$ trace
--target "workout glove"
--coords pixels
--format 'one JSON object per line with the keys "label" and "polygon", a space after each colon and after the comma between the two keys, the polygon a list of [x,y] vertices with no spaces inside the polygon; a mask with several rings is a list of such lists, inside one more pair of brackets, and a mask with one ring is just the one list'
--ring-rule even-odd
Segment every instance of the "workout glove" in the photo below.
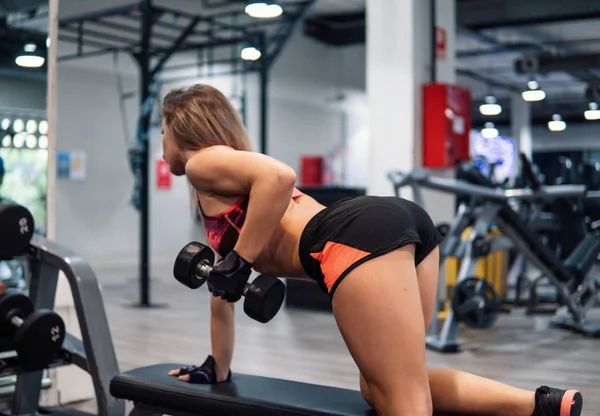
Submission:
{"label": "workout glove", "polygon": [[224,258],[215,265],[207,280],[208,289],[213,295],[229,302],[237,302],[241,297],[246,284],[250,277],[252,269],[252,264],[243,259],[236,251],[232,251]]}

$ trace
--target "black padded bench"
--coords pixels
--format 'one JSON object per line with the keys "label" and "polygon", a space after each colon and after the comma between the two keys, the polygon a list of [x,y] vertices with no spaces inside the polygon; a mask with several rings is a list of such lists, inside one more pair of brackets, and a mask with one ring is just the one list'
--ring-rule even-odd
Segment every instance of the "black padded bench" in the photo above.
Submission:
{"label": "black padded bench", "polygon": [[184,366],[180,364],[159,364],[151,366],[139,368],[123,373],[113,378],[110,384],[110,392],[113,397],[134,402],[136,414],[155,414],[213,416],[229,415],[234,416],[302,416],[312,415],[327,416],[374,416],[375,412],[364,400],[359,391],[263,377],[234,373],[231,382],[214,385],[188,384],[168,375],[168,371]]}

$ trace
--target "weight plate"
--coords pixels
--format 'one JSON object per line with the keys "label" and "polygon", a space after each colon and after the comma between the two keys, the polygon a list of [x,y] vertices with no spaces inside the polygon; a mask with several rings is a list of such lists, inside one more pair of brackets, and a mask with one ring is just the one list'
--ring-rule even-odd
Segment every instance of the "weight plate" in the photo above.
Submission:
{"label": "weight plate", "polygon": [[34,221],[32,215],[28,209],[18,204],[7,202],[0,202],[0,236],[3,236],[0,240],[0,260],[7,260],[26,253],[34,231]]}
{"label": "weight plate", "polygon": [[452,310],[457,320],[472,328],[479,329],[485,329],[491,327],[495,322],[499,315],[501,306],[494,289],[486,280],[474,277],[469,277],[459,282],[455,287],[452,300]]}
{"label": "weight plate", "polygon": [[281,280],[273,276],[261,274],[250,284],[245,294],[244,307],[244,312],[251,318],[262,323],[266,323],[274,318],[282,306],[285,295],[285,286]]}
{"label": "weight plate", "polygon": [[35,371],[44,369],[56,358],[62,346],[65,336],[65,327],[64,322],[58,314],[50,310],[37,310],[26,319],[15,335],[15,344],[20,366],[24,371]]}
{"label": "weight plate", "polygon": [[193,289],[197,289],[205,283],[205,279],[199,278],[196,275],[196,269],[199,263],[203,262],[212,266],[214,263],[215,258],[214,253],[210,248],[198,242],[191,242],[184,247],[179,253],[176,258],[173,271],[174,277],[185,286]]}
{"label": "weight plate", "polygon": [[13,289],[0,297],[0,337],[5,338],[12,338],[17,330],[10,320],[15,314],[24,320],[34,312],[34,306],[30,298],[24,294],[14,290]]}

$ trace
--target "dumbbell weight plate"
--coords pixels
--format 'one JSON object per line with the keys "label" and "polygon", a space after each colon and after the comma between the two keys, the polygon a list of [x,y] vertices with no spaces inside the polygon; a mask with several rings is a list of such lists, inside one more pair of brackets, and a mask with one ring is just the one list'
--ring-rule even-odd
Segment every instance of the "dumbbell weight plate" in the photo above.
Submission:
{"label": "dumbbell weight plate", "polygon": [[212,266],[214,264],[215,256],[213,251],[208,247],[198,242],[189,242],[180,252],[177,256],[175,261],[173,273],[175,278],[184,285],[193,289],[197,289],[205,283],[205,279],[200,279],[196,277],[196,269],[199,263],[204,262]]}
{"label": "dumbbell weight plate", "polygon": [[475,277],[468,277],[458,282],[455,287],[452,300],[452,309],[457,320],[474,329],[486,329],[491,327],[496,321],[499,316],[501,304],[496,294],[493,286],[485,280]]}
{"label": "dumbbell weight plate", "polygon": [[24,320],[34,312],[34,306],[30,298],[22,293],[14,291],[9,291],[0,297],[0,338],[11,339],[13,338],[17,330],[15,326],[11,324],[10,319],[15,312],[19,311],[18,315]]}
{"label": "dumbbell weight plate", "polygon": [[277,314],[283,303],[285,292],[285,285],[281,280],[273,276],[261,274],[249,285],[245,294],[244,311],[249,317],[262,323],[267,323]]}
{"label": "dumbbell weight plate", "polygon": [[37,310],[26,319],[22,325],[18,329],[15,336],[15,344],[20,366],[24,371],[37,371],[46,368],[57,356],[62,346],[65,336],[65,327],[64,322],[58,313],[48,310]]}
{"label": "dumbbell weight plate", "polygon": [[7,260],[26,253],[28,247],[34,231],[34,221],[32,215],[27,208],[17,204],[8,202],[0,202],[0,237],[0,260]]}

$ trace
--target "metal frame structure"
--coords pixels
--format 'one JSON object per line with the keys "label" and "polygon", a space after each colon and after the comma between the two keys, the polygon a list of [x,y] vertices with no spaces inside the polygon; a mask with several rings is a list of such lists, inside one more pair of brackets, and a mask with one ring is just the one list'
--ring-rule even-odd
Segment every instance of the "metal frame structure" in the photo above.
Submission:
{"label": "metal frame structure", "polygon": [[[292,0],[280,2],[284,9],[283,15],[275,19],[251,19],[244,15],[244,0],[223,0],[217,3],[204,0],[202,6],[203,14],[192,14],[178,10],[155,6],[150,0],[143,0],[136,3],[59,20],[59,40],[76,44],[76,52],[57,57],[59,62],[87,57],[123,52],[131,54],[138,64],[140,75],[140,103],[141,107],[137,135],[139,146],[136,159],[132,166],[139,181],[140,243],[139,277],[140,281],[140,293],[139,306],[152,307],[150,296],[149,234],[149,141],[151,125],[152,106],[157,92],[156,84],[169,69],[166,65],[172,56],[179,52],[198,51],[199,62],[189,67],[217,64],[230,64],[231,70],[218,75],[239,73],[240,58],[239,53],[242,45],[253,45],[262,52],[260,60],[244,62],[242,72],[258,72],[260,82],[260,151],[267,154],[267,126],[269,70],[298,24],[316,0]],[[208,58],[200,63],[200,52]],[[215,57],[217,52],[225,57]],[[226,48],[230,53],[223,53]]]}
{"label": "metal frame structure", "polygon": [[[27,256],[31,270],[29,282],[29,296],[37,309],[53,309],[60,270],[64,273],[70,287],[82,338],[78,338],[67,332],[60,355],[48,368],[73,364],[89,374],[93,383],[98,414],[103,416],[112,415],[125,415],[125,401],[112,397],[109,390],[111,380],[120,373],[99,283],[93,270],[85,260],[75,253],[39,235],[34,235]],[[18,374],[11,407],[11,414],[36,414],[39,410],[39,401],[43,378],[43,370]],[[11,369],[16,355],[16,351],[8,351],[1,355]]]}
{"label": "metal frame structure", "polygon": [[[598,290],[594,268],[589,269],[585,263],[583,253],[595,259],[598,255],[600,234],[592,233],[585,239],[579,242],[578,246],[565,261],[558,260],[560,271],[540,253],[548,249],[540,242],[528,243],[524,237],[530,233],[525,223],[506,206],[508,200],[551,200],[563,197],[583,198],[588,195],[585,186],[575,185],[541,186],[536,192],[530,189],[494,189],[458,180],[432,177],[423,168],[417,168],[407,174],[399,172],[389,172],[388,179],[392,182],[396,195],[400,197],[400,188],[411,187],[415,203],[424,207],[422,189],[434,190],[455,195],[463,195],[472,198],[471,202],[461,204],[445,238],[440,245],[440,266],[449,257],[461,258],[462,262],[457,277],[456,285],[475,274],[478,258],[473,244],[478,237],[485,239],[490,224],[494,223],[504,237],[495,237],[491,242],[489,252],[514,248],[522,258],[512,266],[508,274],[513,282],[524,261],[534,266],[555,288],[560,309],[550,321],[550,325],[580,333],[589,337],[600,337],[600,323],[587,321],[587,312],[595,303]],[[427,333],[426,344],[428,348],[445,353],[458,352],[460,348],[458,341],[460,323],[451,307],[442,326],[437,319],[440,308],[440,302],[446,298],[438,293],[433,314],[434,318]],[[565,264],[577,264],[584,276],[579,284],[573,285],[574,278],[565,282],[563,275],[570,276],[572,272]],[[468,238],[465,242],[462,237],[468,225],[472,227]],[[440,287],[445,286],[445,277],[440,273]]]}

